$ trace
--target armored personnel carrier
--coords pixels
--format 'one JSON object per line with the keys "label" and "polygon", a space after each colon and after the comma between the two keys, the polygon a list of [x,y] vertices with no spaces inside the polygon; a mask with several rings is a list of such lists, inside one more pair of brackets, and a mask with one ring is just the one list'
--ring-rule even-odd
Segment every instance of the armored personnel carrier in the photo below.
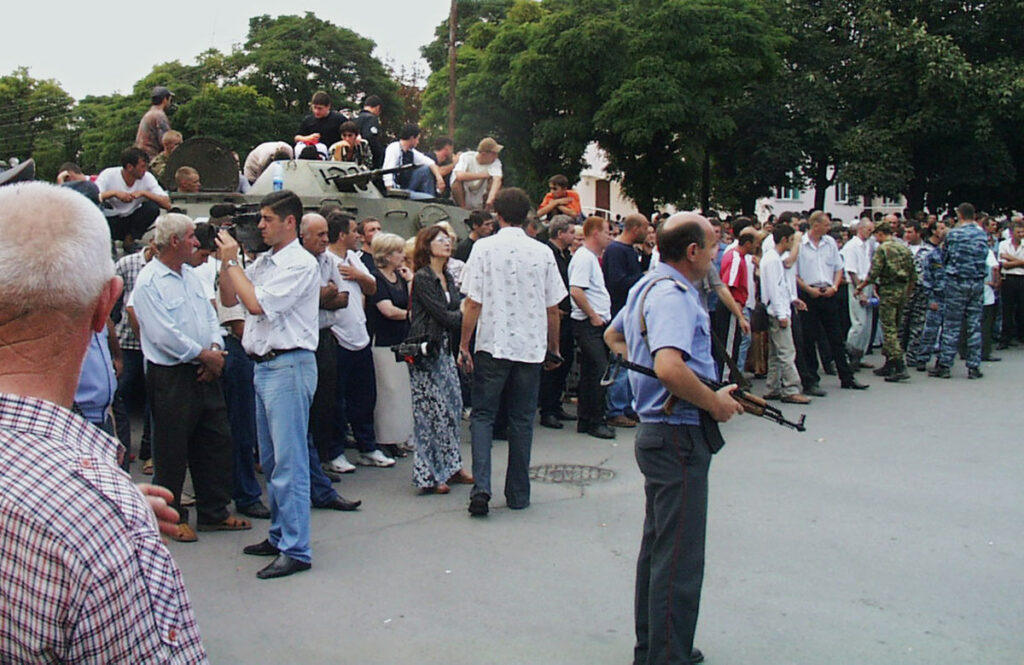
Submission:
{"label": "armored personnel carrier", "polygon": [[[369,217],[380,219],[383,231],[395,233],[405,238],[413,237],[420,229],[447,220],[461,238],[469,234],[466,225],[467,211],[449,202],[438,200],[411,200],[405,191],[389,191],[383,194],[374,183],[387,171],[372,171],[351,162],[304,160],[286,160],[274,163],[263,172],[246,194],[237,193],[240,175],[237,161],[228,147],[212,139],[199,137],[186,140],[172,153],[160,182],[169,192],[172,204],[193,218],[206,217],[215,218],[232,217],[239,226],[258,222],[259,201],[274,190],[275,171],[279,168],[283,181],[283,188],[294,192],[301,198],[305,210],[311,212],[319,210],[323,204],[336,203],[359,220]],[[202,191],[194,194],[175,192],[174,174],[181,166],[190,166],[199,172]]]}

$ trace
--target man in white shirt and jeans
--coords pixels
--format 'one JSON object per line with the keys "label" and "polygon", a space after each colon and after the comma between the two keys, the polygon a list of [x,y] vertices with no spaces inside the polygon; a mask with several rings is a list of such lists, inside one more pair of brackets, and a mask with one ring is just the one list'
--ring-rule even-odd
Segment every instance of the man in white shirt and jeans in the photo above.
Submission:
{"label": "man in white shirt and jeans", "polygon": [[600,258],[612,240],[608,220],[593,215],[583,223],[584,242],[571,259],[568,269],[569,287],[572,304],[571,319],[573,334],[580,351],[579,358],[580,377],[577,431],[602,439],[615,439],[615,432],[605,421],[606,389],[599,384],[608,362],[608,350],[602,337],[611,317],[611,301],[600,262]]}
{"label": "man in white shirt and jeans", "polygon": [[420,130],[417,124],[406,124],[400,129],[399,140],[388,145],[384,154],[383,169],[391,169],[411,165],[416,168],[396,173],[389,173],[383,176],[385,186],[389,189],[401,189],[409,192],[410,198],[417,199],[433,198],[440,192],[444,191],[446,184],[435,162],[416,149],[419,142]]}
{"label": "man in white shirt and jeans", "polygon": [[[548,248],[527,236],[523,229],[531,205],[524,191],[516,188],[501,190],[493,204],[501,227],[498,233],[477,241],[463,271],[462,289],[466,296],[458,364],[472,376],[473,411],[471,425],[474,486],[471,491],[469,511],[474,517],[488,514],[491,495],[491,452],[494,422],[503,390],[507,388],[514,397],[509,403],[508,442],[509,455],[504,494],[511,509],[525,509],[530,503],[529,467],[533,428],[542,364],[549,369],[559,364],[559,303],[567,294],[552,253]],[[470,353],[470,343],[476,333],[475,355]]]}
{"label": "man in white shirt and jeans", "polygon": [[318,340],[319,273],[317,262],[297,240],[302,210],[301,199],[288,189],[271,193],[261,201],[260,231],[264,242],[272,248],[243,270],[239,264],[239,244],[227,231],[220,231],[217,240],[221,259],[220,292],[222,304],[230,308],[240,301],[246,309],[242,346],[255,363],[253,380],[256,394],[256,421],[261,463],[267,485],[271,514],[271,524],[267,540],[243,549],[247,555],[277,557],[256,574],[261,579],[282,577],[311,568],[310,521],[310,480],[307,441],[309,412],[317,380],[315,353]]}
{"label": "man in white shirt and jeans", "polygon": [[874,285],[869,285],[857,295],[853,290],[867,277],[871,266],[868,243],[874,230],[874,224],[869,218],[863,217],[856,226],[856,235],[847,242],[841,250],[847,282],[849,286],[848,307],[851,324],[846,340],[846,345],[851,369],[856,370],[860,365],[862,356],[866,353],[872,330],[871,306],[867,302],[874,293]]}
{"label": "man in white shirt and jeans", "polygon": [[789,250],[794,238],[794,229],[786,223],[774,226],[772,234],[773,244],[763,251],[760,263],[761,279],[761,300],[766,305],[769,318],[769,349],[766,399],[780,399],[786,402],[805,404],[811,400],[802,394],[800,379],[796,366],[796,352],[792,334],[791,321],[792,305],[799,310],[807,307],[790,289],[790,281],[780,254]]}

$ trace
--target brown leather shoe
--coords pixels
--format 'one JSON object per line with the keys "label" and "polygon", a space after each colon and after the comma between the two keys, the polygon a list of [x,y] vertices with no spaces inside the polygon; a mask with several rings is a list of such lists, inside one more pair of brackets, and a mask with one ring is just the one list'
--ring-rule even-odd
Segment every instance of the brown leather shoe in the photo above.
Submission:
{"label": "brown leather shoe", "polygon": [[474,477],[464,469],[461,469],[448,480],[448,484],[469,484],[471,485],[475,483]]}
{"label": "brown leather shoe", "polygon": [[792,395],[786,395],[781,398],[781,401],[785,403],[802,404],[807,404],[811,402],[810,398],[802,394],[797,393]]}
{"label": "brown leather shoe", "polygon": [[636,427],[637,423],[638,422],[624,415],[620,415],[608,420],[607,424],[615,427],[630,428]]}
{"label": "brown leather shoe", "polygon": [[194,542],[198,541],[198,536],[188,523],[179,523],[177,534],[168,536],[172,540],[185,543]]}

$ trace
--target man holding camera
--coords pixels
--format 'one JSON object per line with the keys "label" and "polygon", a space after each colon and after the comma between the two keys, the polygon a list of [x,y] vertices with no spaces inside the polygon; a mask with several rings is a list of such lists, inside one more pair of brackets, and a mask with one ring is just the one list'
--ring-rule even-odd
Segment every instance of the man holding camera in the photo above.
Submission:
{"label": "man holding camera", "polygon": [[259,227],[264,242],[272,248],[244,270],[239,264],[239,243],[226,231],[220,231],[217,240],[221,259],[220,292],[222,304],[230,308],[240,301],[246,309],[242,346],[255,362],[254,377],[258,442],[272,512],[268,539],[244,549],[245,554],[277,557],[256,575],[261,579],[285,576],[311,568],[309,457],[307,443],[309,413],[317,378],[315,351],[317,346],[319,278],[317,262],[297,241],[303,203],[292,191],[284,190],[267,195],[262,201]]}

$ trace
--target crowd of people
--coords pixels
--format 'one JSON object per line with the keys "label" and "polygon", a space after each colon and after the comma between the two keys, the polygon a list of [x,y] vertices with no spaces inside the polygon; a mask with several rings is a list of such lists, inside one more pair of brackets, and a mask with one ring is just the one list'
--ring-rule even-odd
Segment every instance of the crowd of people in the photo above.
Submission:
{"label": "crowd of people", "polygon": [[[982,379],[981,363],[999,361],[991,352],[1024,342],[1024,219],[1001,223],[962,203],[953,216],[866,214],[847,227],[821,211],[783,213],[767,220],[695,215],[586,216],[566,176],[552,175],[547,196],[535,208],[523,190],[503,186],[498,143],[484,137],[476,150],[454,155],[450,139],[438,140],[431,156],[418,152],[419,128],[409,125],[386,147],[381,140],[379,99],[370,96],[355,120],[337,113],[319,92],[294,141],[259,145],[245,161],[241,179],[255,177],[274,160],[310,150],[385,169],[385,183],[431,199],[446,191],[470,211],[463,239],[444,221],[406,239],[385,230],[376,218],[357,219],[333,202],[312,213],[291,190],[276,191],[261,200],[259,229],[268,251],[256,255],[226,229],[176,213],[149,167],[182,141],[165,120],[171,92],[158,88],[134,146],[92,182],[72,163],[61,169],[61,189],[38,184],[9,187],[3,226],[13,231],[25,215],[53,217],[47,228],[64,259],[96,263],[93,273],[48,293],[65,275],[37,265],[45,286],[12,272],[6,282],[22,302],[0,297],[3,309],[25,311],[0,322],[14,337],[30,335],[29,322],[58,336],[37,351],[84,362],[75,380],[35,386],[25,395],[68,407],[113,438],[86,432],[42,402],[10,403],[0,418],[13,422],[30,412],[36,439],[73,428],[86,459],[115,457],[125,471],[135,457],[160,488],[145,489],[164,534],[177,542],[196,542],[199,532],[250,530],[254,519],[269,520],[268,537],[243,551],[273,559],[256,574],[261,579],[287,576],[312,567],[310,510],[356,511],[362,502],[341,496],[334,485],[358,467],[387,469],[411,454],[410,483],[422,494],[449,494],[454,483],[470,485],[468,512],[478,518],[490,513],[493,440],[508,440],[505,504],[515,511],[531,505],[529,470],[534,422],[557,431],[575,420],[577,432],[606,440],[639,425],[638,458],[648,484],[648,515],[638,572],[638,594],[655,605],[691,604],[681,620],[637,610],[638,650],[668,648],[647,637],[663,629],[689,654],[697,608],[690,597],[667,596],[660,581],[681,565],[699,599],[704,519],[678,527],[693,549],[679,562],[656,550],[658,514],[704,488],[710,456],[722,443],[716,426],[741,410],[725,390],[713,393],[694,378],[728,375],[735,384],[766,378],[765,398],[800,404],[826,396],[819,374],[837,375],[841,389],[866,390],[857,373],[866,368],[893,384],[909,380],[908,368],[949,379],[958,352],[971,379]],[[681,445],[676,426],[702,454],[682,472],[696,483],[681,490],[665,474],[667,445]],[[606,377],[610,350],[652,368],[659,381],[623,372]],[[139,515],[128,531],[162,557],[151,523]],[[142,238],[142,246],[107,266],[110,239]],[[104,468],[98,481],[108,493],[123,495],[126,478]],[[201,651],[193,623],[184,622],[176,646]],[[176,568],[165,589],[190,618]],[[178,186],[199,188],[198,173],[177,169]],[[142,416],[142,440],[132,446],[130,412]],[[470,465],[462,459],[463,420],[469,420]],[[885,363],[875,368],[866,361],[880,340]],[[15,250],[30,251],[34,239],[13,234]],[[142,653],[170,646],[131,642]],[[41,528],[25,515],[26,531]],[[138,513],[145,503],[124,499]],[[61,333],[59,319],[76,325]],[[185,495],[187,475],[195,496]]]}

